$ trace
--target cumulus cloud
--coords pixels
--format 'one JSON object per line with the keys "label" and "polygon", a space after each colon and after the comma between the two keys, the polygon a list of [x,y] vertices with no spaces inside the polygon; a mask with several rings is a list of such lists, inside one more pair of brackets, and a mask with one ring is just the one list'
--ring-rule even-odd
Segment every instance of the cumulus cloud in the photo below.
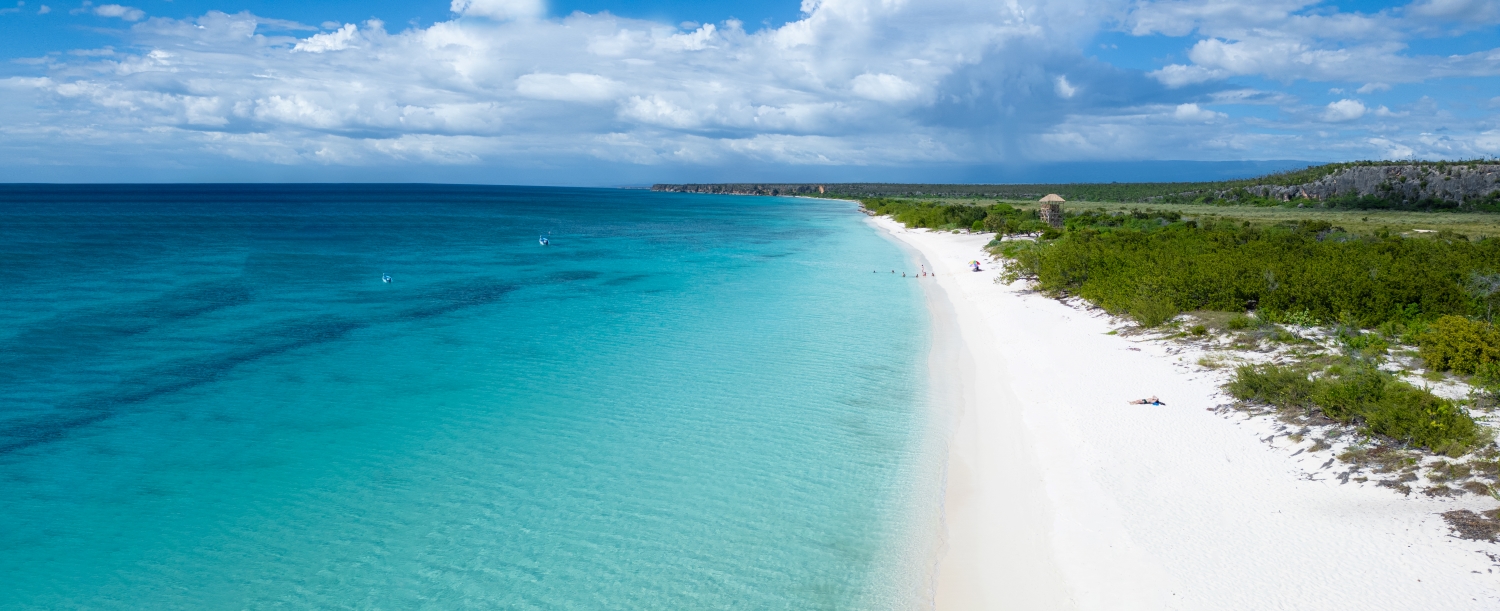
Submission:
{"label": "cumulus cloud", "polygon": [[348,49],[358,34],[358,27],[353,24],[346,24],[333,32],[314,35],[295,44],[292,50],[315,53],[319,53]]}
{"label": "cumulus cloud", "polygon": [[1266,0],[1259,2],[1215,0],[1162,0],[1136,2],[1126,11],[1122,26],[1135,35],[1198,36],[1188,54],[1191,64],[1173,64],[1151,74],[1166,85],[1177,87],[1240,75],[1254,75],[1280,81],[1302,80],[1348,82],[1379,74],[1384,82],[1406,83],[1459,76],[1500,76],[1500,48],[1463,55],[1411,55],[1408,41],[1415,36],[1432,36],[1500,22],[1500,4],[1489,0],[1420,0],[1406,7],[1369,13],[1345,12],[1318,0]]}
{"label": "cumulus cloud", "polygon": [[1405,8],[1405,12],[1413,16],[1424,18],[1446,20],[1454,20],[1471,24],[1482,25],[1494,24],[1500,21],[1500,5],[1490,0],[1418,0]]}
{"label": "cumulus cloud", "polygon": [[517,80],[517,91],[522,95],[534,99],[588,102],[606,101],[616,97],[616,92],[624,88],[622,83],[599,75],[575,73],[564,75],[554,74],[534,73],[521,76]]}
{"label": "cumulus cloud", "polygon": [[93,13],[99,16],[117,18],[132,22],[139,21],[145,17],[145,12],[137,8],[124,6],[117,4],[106,4],[94,8]]}
{"label": "cumulus cloud", "polygon": [[1226,117],[1228,116],[1223,113],[1201,108],[1197,103],[1188,103],[1178,105],[1173,112],[1173,116],[1177,119],[1182,121],[1197,122],[1209,122]]}
{"label": "cumulus cloud", "polygon": [[1189,85],[1225,78],[1229,74],[1222,70],[1206,68],[1202,66],[1191,66],[1179,64],[1171,64],[1155,71],[1150,72],[1149,75],[1171,88],[1178,88]]}
{"label": "cumulus cloud", "polygon": [[866,73],[855,77],[852,81],[852,91],[858,96],[873,100],[888,102],[898,102],[911,99],[921,94],[921,88],[897,76],[889,74],[872,74]]}
{"label": "cumulus cloud", "polygon": [[499,20],[520,19],[534,19],[543,16],[546,10],[543,0],[452,0],[450,10],[460,15],[486,17]]}
{"label": "cumulus cloud", "polygon": [[[242,13],[212,12],[188,21],[154,17],[131,27],[131,47],[143,51],[48,61],[54,77],[30,84],[63,124],[72,118],[115,135],[88,142],[179,139],[200,150],[275,163],[360,164],[391,155],[461,164],[515,154],[650,162],[725,163],[732,159],[819,163],[881,164],[909,159],[918,149],[926,159],[1003,155],[1033,131],[1063,116],[1051,103],[1059,93],[1083,99],[1092,79],[1113,78],[1114,101],[1150,94],[1150,80],[1085,66],[1063,78],[1029,71],[1026,66],[1045,61],[1063,68],[1084,61],[1074,49],[1098,28],[1077,18],[1091,0],[1031,1],[1008,5],[940,0],[919,5],[871,0],[826,0],[808,5],[804,19],[749,34],[738,21],[677,26],[601,14],[544,19],[539,3],[455,1],[456,20],[389,33],[382,23],[325,24],[326,31],[295,37],[278,33],[307,27]],[[449,140],[462,154],[438,154]],[[1096,102],[1084,100],[1070,108],[1086,111]]]}
{"label": "cumulus cloud", "polygon": [[1067,80],[1066,76],[1060,76],[1055,79],[1055,85],[1054,89],[1058,96],[1065,99],[1070,99],[1077,93],[1078,89]]}
{"label": "cumulus cloud", "polygon": [[[1409,54],[1402,23],[1445,24],[1439,1],[1373,14],[1344,14],[1308,0],[1248,3],[1211,0],[1017,0],[1001,3],[966,0],[804,0],[799,20],[750,32],[739,22],[667,24],[600,13],[548,18],[541,0],[453,0],[450,20],[391,32],[379,20],[314,27],[252,15],[214,12],[190,19],[136,17],[118,48],[57,53],[34,60],[36,74],[1,80],[0,159],[6,150],[44,151],[55,158],[148,148],[159,158],[196,159],[215,155],[260,163],[360,165],[401,162],[436,164],[576,164],[583,160],[645,165],[698,164],[736,167],[747,162],[810,165],[875,165],[1165,156],[1209,159],[1280,156],[1288,149],[1335,157],[1384,155],[1373,137],[1420,152],[1482,150],[1484,121],[1460,133],[1440,110],[1417,106],[1369,107],[1352,98],[1328,104],[1301,101],[1275,84],[1322,79],[1363,96],[1422,80],[1500,71],[1500,51],[1436,58]],[[1113,67],[1082,52],[1111,26],[1139,35],[1192,35],[1186,56],[1154,71]],[[1297,138],[1296,134],[1328,129],[1327,122],[1338,122],[1347,140]],[[1283,112],[1247,112],[1243,105],[1275,106]],[[1365,117],[1402,117],[1402,121],[1356,121]],[[1266,79],[1247,89],[1244,75]]]}
{"label": "cumulus cloud", "polygon": [[1354,120],[1363,117],[1367,110],[1364,104],[1357,100],[1349,99],[1343,99],[1329,104],[1321,116],[1323,120],[1329,122],[1341,122]]}

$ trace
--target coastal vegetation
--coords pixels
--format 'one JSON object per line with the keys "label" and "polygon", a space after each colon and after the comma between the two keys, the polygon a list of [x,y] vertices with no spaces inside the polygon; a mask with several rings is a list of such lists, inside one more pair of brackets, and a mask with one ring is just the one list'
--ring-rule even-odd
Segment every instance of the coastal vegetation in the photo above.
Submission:
{"label": "coastal vegetation", "polygon": [[1267,227],[1224,219],[1199,222],[1170,211],[1137,211],[1129,214],[1085,212],[1067,219],[1067,230],[1053,240],[996,242],[992,249],[1010,261],[1006,272],[1011,279],[1029,279],[1044,291],[1077,295],[1115,313],[1130,314],[1151,327],[1185,310],[1254,311],[1268,320],[1311,323],[1344,322],[1367,328],[1389,323],[1399,325],[1433,321],[1444,315],[1481,316],[1492,308],[1488,296],[1481,298],[1467,286],[1471,276],[1494,274],[1500,267],[1500,239],[1470,240],[1458,234],[1439,232],[1431,237],[1409,238],[1387,233],[1356,235],[1323,221],[1289,221]]}
{"label": "coastal vegetation", "polygon": [[951,204],[942,202],[922,201],[881,198],[871,198],[861,202],[866,209],[878,215],[888,215],[909,227],[945,230],[957,230],[986,231],[1003,235],[1039,235],[1050,227],[1040,220],[1035,210],[1000,203],[984,206],[973,204]]}
{"label": "coastal vegetation", "polygon": [[1399,379],[1395,374],[1380,369],[1370,362],[1360,362],[1350,366],[1334,365],[1312,377],[1303,367],[1270,364],[1240,366],[1226,389],[1235,398],[1244,401],[1255,401],[1284,410],[1300,411],[1305,417],[1317,413],[1334,421],[1358,426],[1401,443],[1456,457],[1489,440],[1482,429],[1458,402],[1446,399]]}
{"label": "coastal vegetation", "polygon": [[1330,210],[1376,210],[1500,212],[1500,162],[1480,159],[1455,161],[1365,161],[1325,164],[1244,179],[1195,182],[984,184],[907,184],[881,183],[793,184],[734,184],[654,185],[653,189],[662,191],[775,195],[803,195],[868,201],[875,198],[922,199],[936,201],[967,198],[1003,201],[1030,201],[1052,192],[1072,202],[1306,208]]}
{"label": "coastal vegetation", "polygon": [[1226,388],[1235,398],[1318,415],[1408,445],[1457,456],[1490,441],[1462,404],[1418,387],[1379,367],[1394,344],[1414,346],[1429,372],[1469,376],[1479,395],[1474,400],[1492,399],[1500,376],[1500,334],[1490,322],[1500,293],[1500,238],[1471,239],[1449,231],[1413,238],[1382,232],[1358,235],[1324,221],[1294,220],[1262,226],[1226,219],[1187,219],[1175,211],[1084,212],[1066,218],[1066,230],[1054,239],[998,241],[991,248],[1008,260],[1006,280],[1027,279],[1045,293],[1078,296],[1113,313],[1131,316],[1144,327],[1160,326],[1184,311],[1216,311],[1234,314],[1225,326],[1247,331],[1262,326],[1269,341],[1296,342],[1300,337],[1285,328],[1332,328],[1346,356],[1332,364],[1242,365]]}
{"label": "coastal vegetation", "polygon": [[[1041,223],[1034,207],[1014,204],[874,198],[862,201],[866,208],[912,227],[995,232],[989,249],[1007,262],[1002,281],[1028,280],[1035,289],[1059,297],[1079,297],[1109,312],[1134,319],[1144,329],[1166,327],[1173,336],[1201,342],[1220,334],[1241,350],[1263,350],[1276,345],[1291,358],[1278,363],[1243,364],[1236,369],[1225,390],[1239,401],[1266,406],[1286,416],[1343,427],[1396,448],[1421,448],[1438,455],[1460,456],[1492,445],[1489,430],[1475,421],[1469,409],[1494,406],[1500,395],[1500,335],[1491,322],[1500,303],[1500,238],[1500,218],[1473,237],[1450,230],[1400,233],[1386,228],[1355,232],[1331,221],[1325,209],[1321,218],[1297,218],[1298,209],[1272,208],[1250,221],[1225,215],[1189,214],[1174,206],[1070,209],[1060,230]],[[1412,381],[1416,362],[1424,363],[1429,381],[1454,376],[1475,389],[1469,399],[1446,398]],[[1364,456],[1372,451],[1362,446],[1348,456]],[[1178,323],[1183,312],[1194,312],[1193,320]],[[1328,355],[1325,343],[1336,346],[1338,355]]]}

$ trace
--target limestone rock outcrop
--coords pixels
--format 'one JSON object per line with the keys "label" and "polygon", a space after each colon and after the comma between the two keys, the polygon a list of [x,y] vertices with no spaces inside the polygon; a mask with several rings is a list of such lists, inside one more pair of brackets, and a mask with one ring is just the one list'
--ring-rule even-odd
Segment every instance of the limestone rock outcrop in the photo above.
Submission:
{"label": "limestone rock outcrop", "polygon": [[[1252,194],[1284,200],[1302,199],[1323,200],[1340,196],[1376,196],[1395,200],[1414,201],[1427,199],[1460,202],[1472,198],[1483,197],[1500,190],[1500,164],[1410,164],[1406,165],[1378,165],[1346,167],[1312,182],[1295,185],[1258,185],[1245,188]],[[1220,191],[1221,195],[1230,191]]]}

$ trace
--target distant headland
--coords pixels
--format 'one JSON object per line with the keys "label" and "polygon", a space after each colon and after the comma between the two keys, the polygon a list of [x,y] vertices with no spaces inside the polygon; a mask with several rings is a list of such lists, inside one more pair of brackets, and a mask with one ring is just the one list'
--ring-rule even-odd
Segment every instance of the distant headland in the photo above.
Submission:
{"label": "distant headland", "polygon": [[1305,199],[1329,207],[1405,209],[1446,209],[1500,212],[1500,162],[1493,160],[1465,161],[1365,161],[1329,164],[1246,179],[1208,182],[1074,183],[1058,184],[934,184],[872,183],[767,183],[655,184],[652,191],[693,193],[862,198],[879,197],[986,198],[1032,201],[1051,192],[1073,201],[1273,205]]}

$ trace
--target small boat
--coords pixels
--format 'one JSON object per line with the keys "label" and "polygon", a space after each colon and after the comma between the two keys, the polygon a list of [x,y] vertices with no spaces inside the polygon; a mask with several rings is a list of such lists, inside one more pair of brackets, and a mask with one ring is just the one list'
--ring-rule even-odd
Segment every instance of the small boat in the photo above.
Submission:
{"label": "small boat", "polygon": [[392,277],[387,274],[383,274],[382,277],[382,281],[385,283],[391,283],[392,281]]}
{"label": "small boat", "polygon": [[549,245],[550,241],[546,236],[539,236],[539,244],[545,246]]}

